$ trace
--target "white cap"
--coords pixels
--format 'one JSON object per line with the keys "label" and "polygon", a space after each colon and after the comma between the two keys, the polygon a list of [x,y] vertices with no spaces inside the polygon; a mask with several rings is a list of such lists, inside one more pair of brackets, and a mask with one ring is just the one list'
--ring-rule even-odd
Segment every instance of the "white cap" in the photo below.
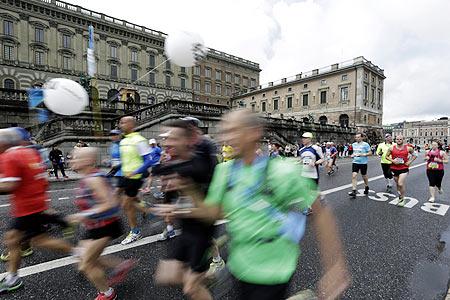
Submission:
{"label": "white cap", "polygon": [[149,144],[157,144],[156,140],[154,139],[150,139],[149,142]]}

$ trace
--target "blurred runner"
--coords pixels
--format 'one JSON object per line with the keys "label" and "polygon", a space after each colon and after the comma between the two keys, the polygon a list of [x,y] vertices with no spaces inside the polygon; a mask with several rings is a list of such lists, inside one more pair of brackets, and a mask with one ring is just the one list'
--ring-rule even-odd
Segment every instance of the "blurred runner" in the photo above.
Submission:
{"label": "blurred runner", "polygon": [[334,167],[337,167],[335,163],[337,158],[337,150],[334,146],[332,142],[327,142],[326,147],[326,164],[327,174],[330,175],[335,171]]}
{"label": "blurred runner", "polygon": [[[101,258],[100,256],[107,245],[114,239],[120,237],[123,231],[119,215],[120,214],[118,197],[114,195],[113,187],[107,179],[105,175],[101,173],[95,167],[98,155],[97,149],[89,147],[74,149],[73,158],[71,162],[72,169],[80,173],[84,177],[80,181],[80,188],[75,202],[80,211],[79,213],[69,216],[68,219],[75,223],[82,222],[86,230],[86,234],[79,243],[78,251],[80,256],[79,269],[99,291],[96,300],[109,300],[116,299],[117,295],[115,291],[111,286],[123,280],[130,269],[134,266],[135,262],[132,260],[123,261],[117,258],[110,256]],[[105,268],[114,268],[114,274],[109,282],[105,274]]]}
{"label": "blurred runner", "polygon": [[225,143],[224,143],[222,147],[222,152],[223,162],[226,162],[232,159],[233,159],[233,148],[229,145]]}
{"label": "blurred runner", "polygon": [[448,157],[446,151],[439,149],[439,145],[437,141],[433,141],[431,144],[431,149],[426,151],[425,159],[427,162],[427,168],[426,172],[429,183],[429,189],[430,195],[429,202],[435,202],[436,188],[441,195],[443,191],[441,186],[444,173],[444,163],[448,163]]}
{"label": "blurred runner", "polygon": [[[152,161],[152,165],[154,166],[160,163],[162,151],[160,147],[158,145],[155,139],[151,139],[150,138],[149,143],[151,150],[150,154]],[[151,191],[152,184],[153,178],[151,175],[149,175],[146,186],[142,191],[143,193],[147,193]]]}
{"label": "blurred runner", "polygon": [[391,170],[391,166],[392,162],[387,159],[386,156],[388,151],[392,145],[392,137],[390,134],[386,134],[385,137],[385,142],[379,144],[376,151],[377,155],[381,156],[381,165],[384,177],[385,177],[386,181],[386,190],[387,192],[391,192],[393,184],[393,176]]}
{"label": "blurred runner", "polygon": [[305,228],[306,217],[295,212],[294,208],[304,209],[312,205],[315,212],[312,220],[318,241],[325,274],[319,283],[319,296],[323,299],[334,299],[339,297],[349,284],[349,277],[334,217],[329,209],[321,205],[314,183],[298,175],[301,171],[296,164],[288,160],[276,159],[270,160],[266,157],[257,157],[256,152],[257,146],[263,135],[263,128],[258,117],[247,110],[240,110],[225,115],[222,127],[224,138],[233,147],[236,159],[217,166],[208,194],[205,200],[195,187],[182,180],[177,182],[178,186],[195,200],[196,207],[182,214],[174,207],[167,209],[166,213],[186,218],[194,218],[210,222],[226,217],[229,221],[227,225],[230,241],[228,267],[230,272],[239,282],[240,299],[251,300],[269,300],[285,299],[287,290],[297,265],[300,252],[299,243]]}
{"label": "blurred runner", "polygon": [[397,188],[397,192],[399,193],[399,201],[396,205],[402,207],[405,205],[406,183],[406,178],[408,174],[410,165],[417,157],[416,153],[415,153],[413,148],[408,146],[404,143],[404,139],[402,135],[398,135],[396,138],[396,144],[390,147],[387,152],[386,157],[392,163],[391,168]]}
{"label": "blurred runner", "polygon": [[25,240],[30,240],[33,246],[56,250],[66,253],[70,253],[72,248],[68,243],[63,240],[51,238],[46,233],[46,226],[52,222],[52,218],[44,212],[48,209],[46,201],[48,199],[47,188],[48,187],[47,176],[39,152],[32,148],[28,147],[20,146],[21,139],[17,132],[11,129],[0,130],[0,192],[5,193],[10,193],[11,211],[13,218],[11,222],[10,230],[6,232],[4,239],[7,247],[10,253],[7,268],[7,275],[0,281],[0,292],[9,292],[17,290],[23,283],[17,272],[21,262],[21,243]]}

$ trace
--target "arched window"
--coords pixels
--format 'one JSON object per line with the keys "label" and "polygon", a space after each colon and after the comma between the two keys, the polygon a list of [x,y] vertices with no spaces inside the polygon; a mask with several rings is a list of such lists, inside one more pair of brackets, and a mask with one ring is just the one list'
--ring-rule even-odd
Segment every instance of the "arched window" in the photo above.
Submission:
{"label": "arched window", "polygon": [[115,89],[110,89],[107,94],[107,98],[109,102],[112,102],[119,101],[120,97],[119,91]]}
{"label": "arched window", "polygon": [[347,114],[343,114],[339,116],[339,123],[341,127],[349,127],[349,116]]}
{"label": "arched window", "polygon": [[319,123],[322,125],[326,125],[328,121],[327,117],[326,116],[323,116],[319,117]]}
{"label": "arched window", "polygon": [[11,79],[6,79],[5,78],[4,83],[3,85],[5,89],[15,89],[15,81]]}

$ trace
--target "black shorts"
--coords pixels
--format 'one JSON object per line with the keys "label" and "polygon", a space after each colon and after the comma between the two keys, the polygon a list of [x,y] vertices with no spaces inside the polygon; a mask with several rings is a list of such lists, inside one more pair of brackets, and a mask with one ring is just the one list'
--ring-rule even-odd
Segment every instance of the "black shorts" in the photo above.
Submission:
{"label": "black shorts", "polygon": [[30,239],[46,232],[48,225],[53,223],[54,220],[53,217],[43,212],[39,212],[41,213],[37,213],[25,216],[14,218],[10,224],[10,228],[20,231],[24,233],[24,240]]}
{"label": "black shorts", "polygon": [[426,173],[429,181],[429,186],[432,187],[438,187],[439,189],[441,188],[442,180],[444,176],[444,170],[430,170],[428,169]]}
{"label": "black shorts", "polygon": [[129,197],[136,197],[143,183],[143,179],[133,179],[122,177],[119,180],[118,187],[124,190],[125,195]]}
{"label": "black shorts", "polygon": [[393,170],[391,167],[391,171],[394,177],[398,177],[400,174],[407,173],[409,172],[409,168],[405,169],[397,170]]}
{"label": "black shorts", "polygon": [[86,231],[85,236],[84,234],[83,239],[91,239],[96,240],[101,238],[108,237],[112,239],[115,239],[119,237],[123,234],[123,229],[122,225],[120,221],[116,221],[112,223],[105,226],[93,229],[87,230]]}
{"label": "black shorts", "polygon": [[387,164],[383,163],[381,164],[382,168],[383,174],[386,179],[392,179],[393,176],[391,170],[391,164]]}
{"label": "black shorts", "polygon": [[173,250],[169,258],[170,259],[174,259],[183,262],[188,265],[191,270],[195,272],[200,273],[207,271],[209,267],[209,251],[212,245],[212,234],[196,233],[183,232],[180,236],[175,239],[174,242]]}
{"label": "black shorts", "polygon": [[255,284],[239,281],[240,297],[241,300],[282,300],[286,299],[286,296],[289,285],[289,281],[288,283],[272,285],[265,285]]}
{"label": "black shorts", "polygon": [[361,172],[361,175],[366,175],[367,173],[367,164],[359,164],[353,163],[352,166],[352,172],[355,173]]}

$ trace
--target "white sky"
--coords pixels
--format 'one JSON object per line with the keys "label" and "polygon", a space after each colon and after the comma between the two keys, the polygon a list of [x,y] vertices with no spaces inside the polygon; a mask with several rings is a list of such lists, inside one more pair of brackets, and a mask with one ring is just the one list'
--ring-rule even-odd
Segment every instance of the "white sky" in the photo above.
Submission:
{"label": "white sky", "polygon": [[386,71],[383,124],[407,120],[421,120],[450,115],[450,0],[444,0],[166,0],[125,0],[65,0],[77,5],[167,33],[179,29],[197,32],[204,38],[206,46],[260,63],[262,70],[260,78],[261,83],[280,79],[362,55]]}

